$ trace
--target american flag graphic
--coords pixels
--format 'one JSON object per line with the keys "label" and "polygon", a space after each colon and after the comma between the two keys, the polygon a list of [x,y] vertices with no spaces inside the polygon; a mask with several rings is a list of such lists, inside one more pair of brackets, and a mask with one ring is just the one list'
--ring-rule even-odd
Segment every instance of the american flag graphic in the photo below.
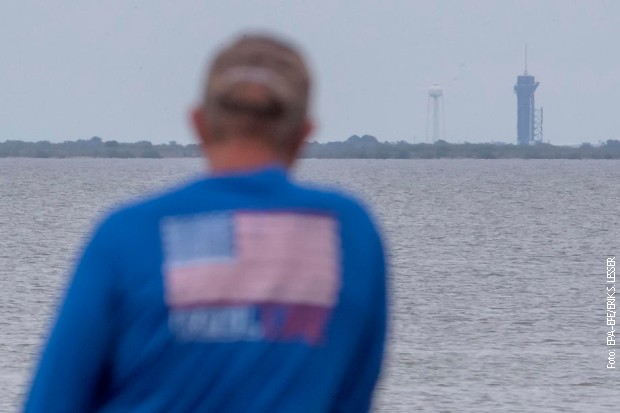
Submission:
{"label": "american flag graphic", "polygon": [[165,299],[170,311],[171,328],[180,336],[191,339],[222,340],[257,339],[283,341],[300,339],[312,344],[320,343],[331,311],[335,304],[340,290],[340,239],[336,220],[332,216],[286,212],[220,212],[201,215],[168,218],[161,224],[164,253],[164,269]]}

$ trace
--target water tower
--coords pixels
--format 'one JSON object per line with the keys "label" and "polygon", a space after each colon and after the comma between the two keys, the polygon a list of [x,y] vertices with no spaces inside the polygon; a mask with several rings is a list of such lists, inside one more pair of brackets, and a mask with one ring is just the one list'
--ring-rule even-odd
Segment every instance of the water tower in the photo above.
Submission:
{"label": "water tower", "polygon": [[[427,120],[427,139],[428,137],[428,120],[429,122],[431,104],[432,102],[432,123],[433,127],[432,132],[432,141],[434,142],[438,141],[441,137],[440,124],[440,99],[441,101],[441,116],[445,118],[445,114],[443,102],[443,91],[441,87],[437,84],[433,84],[428,90]],[[444,122],[444,132],[445,134],[445,119]]]}

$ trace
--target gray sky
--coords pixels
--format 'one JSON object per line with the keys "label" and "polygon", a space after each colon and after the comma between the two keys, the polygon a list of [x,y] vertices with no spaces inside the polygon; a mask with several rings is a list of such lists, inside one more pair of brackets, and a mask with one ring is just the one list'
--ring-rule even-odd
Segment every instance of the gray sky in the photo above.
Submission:
{"label": "gray sky", "polygon": [[529,44],[529,72],[540,81],[535,103],[545,109],[544,139],[554,144],[574,144],[620,138],[619,117],[620,80],[620,1],[606,0],[369,1],[142,0],[0,0],[0,142],[9,139],[62,141],[99,136],[106,140],[167,142],[172,139],[185,144],[193,140],[186,113],[196,100],[205,63],[217,47],[232,36],[246,29],[266,29],[287,36],[303,47],[317,79],[313,111],[319,127],[313,138],[320,141],[343,140],[353,134],[373,134],[380,140],[426,142],[427,88],[437,81],[444,89],[447,137],[449,141],[489,142],[493,141],[516,142],[516,98],[512,89],[517,75],[523,72],[523,44]]}

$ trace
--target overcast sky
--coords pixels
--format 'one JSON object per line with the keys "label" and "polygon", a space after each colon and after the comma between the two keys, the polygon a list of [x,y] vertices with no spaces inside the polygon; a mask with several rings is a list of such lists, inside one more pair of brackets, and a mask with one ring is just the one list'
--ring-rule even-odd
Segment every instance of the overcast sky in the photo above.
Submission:
{"label": "overcast sky", "polygon": [[367,0],[348,1],[116,0],[0,0],[0,142],[8,139],[61,141],[100,136],[105,140],[169,142],[189,143],[194,139],[186,114],[196,100],[205,64],[216,48],[232,36],[249,29],[266,29],[288,37],[304,48],[316,78],[313,112],[318,124],[315,141],[343,140],[354,134],[372,134],[380,140],[426,142],[427,90],[435,82],[444,87],[446,136],[451,142],[516,142],[516,98],[513,88],[517,76],[523,72],[524,44],[529,44],[529,72],[540,82],[535,103],[544,107],[544,140],[556,144],[574,144],[620,138],[620,1],[510,0],[373,1]]}

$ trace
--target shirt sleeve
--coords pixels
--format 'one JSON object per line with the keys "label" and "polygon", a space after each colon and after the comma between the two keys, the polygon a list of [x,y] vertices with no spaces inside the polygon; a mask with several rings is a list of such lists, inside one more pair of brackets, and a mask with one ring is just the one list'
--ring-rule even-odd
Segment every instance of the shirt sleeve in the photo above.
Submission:
{"label": "shirt sleeve", "polygon": [[346,384],[342,390],[332,413],[360,413],[369,412],[372,406],[373,393],[379,377],[383,360],[387,326],[387,293],[386,266],[382,243],[378,235],[376,235],[375,258],[372,291],[372,298],[369,304],[371,310],[348,372]]}
{"label": "shirt sleeve", "polygon": [[97,396],[97,390],[102,384],[111,333],[112,291],[112,259],[105,245],[111,243],[103,225],[96,233],[85,249],[68,287],[64,300],[41,357],[24,410],[28,413],[41,412],[87,412],[92,410]]}

